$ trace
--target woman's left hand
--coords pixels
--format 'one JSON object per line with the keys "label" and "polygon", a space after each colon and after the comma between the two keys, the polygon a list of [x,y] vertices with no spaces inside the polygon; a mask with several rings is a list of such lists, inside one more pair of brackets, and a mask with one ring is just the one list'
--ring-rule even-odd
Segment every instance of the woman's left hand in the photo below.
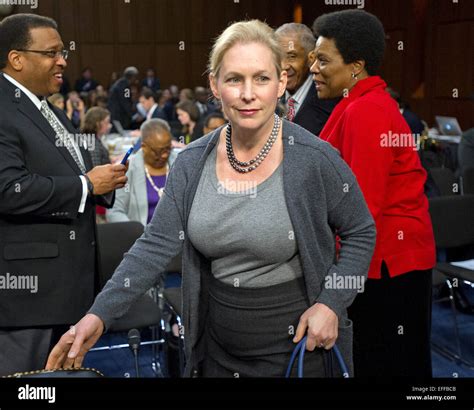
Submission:
{"label": "woman's left hand", "polygon": [[293,342],[298,343],[307,334],[306,349],[312,351],[317,347],[329,350],[333,347],[338,336],[338,318],[334,311],[324,304],[318,303],[306,310],[300,318],[299,322]]}

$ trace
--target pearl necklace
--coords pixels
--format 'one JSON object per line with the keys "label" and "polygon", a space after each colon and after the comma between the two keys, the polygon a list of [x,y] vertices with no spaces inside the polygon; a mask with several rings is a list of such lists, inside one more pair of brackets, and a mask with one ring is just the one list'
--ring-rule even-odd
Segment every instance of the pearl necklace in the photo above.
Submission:
{"label": "pearl necklace", "polygon": [[232,145],[231,139],[231,135],[232,131],[230,123],[227,125],[226,132],[226,147],[228,159],[231,165],[234,169],[240,173],[246,173],[251,172],[257,168],[261,164],[268,154],[275,142],[278,136],[281,121],[279,117],[274,113],[274,123],[272,131],[266,143],[255,158],[247,162],[243,162],[238,160],[235,156]]}
{"label": "pearl necklace", "polygon": [[[145,171],[147,179],[152,187],[157,193],[159,198],[161,199],[161,197],[164,191],[164,188],[158,188],[154,182],[149,172],[147,167],[145,165]],[[166,177],[168,174],[168,167],[167,170]]]}

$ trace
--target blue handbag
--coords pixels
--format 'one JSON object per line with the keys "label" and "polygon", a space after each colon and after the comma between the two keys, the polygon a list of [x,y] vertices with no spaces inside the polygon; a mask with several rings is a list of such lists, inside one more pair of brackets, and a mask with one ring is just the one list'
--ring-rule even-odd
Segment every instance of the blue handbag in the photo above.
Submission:
{"label": "blue handbag", "polygon": [[[298,368],[297,378],[303,378],[304,358],[305,353],[306,349],[306,343],[307,337],[305,336],[295,347],[291,356],[289,364],[286,373],[285,377],[290,379],[291,372],[298,354]],[[349,378],[349,373],[348,369],[338,348],[337,345],[333,345],[332,352],[335,354],[344,378]]]}

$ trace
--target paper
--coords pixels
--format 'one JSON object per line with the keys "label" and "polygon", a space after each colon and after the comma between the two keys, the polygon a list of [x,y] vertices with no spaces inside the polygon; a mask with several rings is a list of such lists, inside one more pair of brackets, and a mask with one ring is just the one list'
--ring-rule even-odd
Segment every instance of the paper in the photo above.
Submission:
{"label": "paper", "polygon": [[470,260],[454,262],[450,262],[451,265],[467,269],[472,270],[474,270],[474,259],[470,259]]}

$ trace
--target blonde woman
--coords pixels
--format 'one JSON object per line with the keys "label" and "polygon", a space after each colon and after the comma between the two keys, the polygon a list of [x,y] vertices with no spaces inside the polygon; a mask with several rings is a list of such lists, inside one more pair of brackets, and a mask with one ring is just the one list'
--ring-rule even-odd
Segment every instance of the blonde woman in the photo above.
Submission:
{"label": "blonde woman", "polygon": [[[294,346],[304,335],[308,335],[305,376],[323,377],[330,371],[325,364],[326,352],[337,343],[351,371],[352,326],[345,315],[358,290],[347,286],[342,289],[327,278],[365,278],[372,254],[375,238],[374,224],[353,174],[330,145],[317,139],[307,131],[274,115],[277,100],[285,92],[286,74],[281,67],[280,47],[271,28],[258,20],[235,23],[226,29],[216,41],[210,56],[209,76],[214,96],[220,99],[229,124],[194,142],[179,154],[169,175],[163,196],[144,234],[131,249],[86,316],[70,331],[63,336],[50,355],[47,368],[80,366],[85,355],[113,320],[123,315],[134,301],[154,284],[171,259],[183,251],[183,280],[182,287],[186,366],[184,376],[201,375],[207,377],[282,377]],[[335,231],[343,242],[336,262]],[[123,287],[124,278],[131,278],[131,287]]]}

